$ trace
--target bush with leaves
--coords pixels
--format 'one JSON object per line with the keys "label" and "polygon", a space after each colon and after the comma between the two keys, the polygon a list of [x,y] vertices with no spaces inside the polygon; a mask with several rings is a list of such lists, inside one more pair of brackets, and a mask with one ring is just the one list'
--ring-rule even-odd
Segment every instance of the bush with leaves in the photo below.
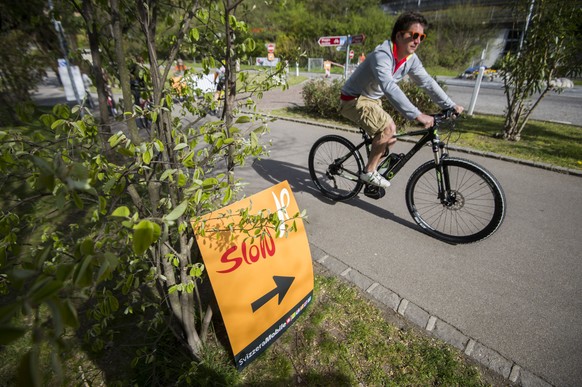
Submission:
{"label": "bush with leaves", "polygon": [[[339,113],[341,86],[342,88],[344,82],[339,80],[327,81],[322,79],[309,81],[304,87],[302,93],[306,112],[315,115],[325,118],[331,118],[341,120],[345,120]],[[422,89],[417,86],[412,82],[406,80],[399,83],[401,90],[407,95],[411,102],[423,112],[428,113],[437,112],[439,108]],[[411,123],[404,117],[390,104],[386,98],[382,98],[382,106],[391,116],[394,120],[399,130]],[[446,87],[441,83],[441,87]]]}
{"label": "bush with leaves", "polygon": [[[238,3],[227,0],[222,4],[210,0],[192,2],[190,12],[182,19],[179,33],[168,37],[170,57],[166,66],[159,65],[155,33],[156,17],[162,17],[158,4],[122,4],[133,11],[146,36],[149,62],[147,79],[151,84],[152,106],[139,114],[145,114],[152,123],[148,132],[132,132],[128,125],[138,112],[126,109],[112,134],[88,112],[62,105],[38,116],[28,105],[19,111],[20,126],[0,129],[0,183],[2,187],[0,221],[0,289],[5,301],[0,309],[0,345],[7,345],[22,337],[31,337],[30,349],[21,360],[19,385],[41,385],[40,369],[41,351],[48,351],[57,374],[66,328],[78,329],[80,322],[78,307],[86,301],[90,306],[87,314],[91,322],[85,334],[94,350],[102,349],[115,330],[114,320],[122,313],[138,315],[138,327],[145,331],[166,325],[191,357],[197,360],[202,358],[213,315],[212,303],[200,293],[199,285],[204,272],[194,232],[203,229],[201,216],[231,203],[240,195],[242,184],[235,176],[235,170],[249,159],[263,155],[267,152],[259,137],[267,130],[264,118],[241,114],[236,99],[236,63],[253,45],[244,25],[233,14]],[[177,91],[167,82],[172,63],[182,45],[216,54],[226,68],[224,111],[221,120],[203,119],[213,94],[189,86],[181,89],[183,104],[173,104]],[[277,214],[244,209],[229,226],[243,233],[281,226]],[[261,79],[256,95],[280,81],[277,71]],[[126,64],[123,45],[117,47],[116,63],[121,70]],[[212,55],[202,61],[207,74],[218,62]],[[120,75],[121,88],[129,91],[129,80]],[[250,98],[240,102],[252,107],[253,102]],[[100,53],[92,49],[94,59]],[[120,35],[122,28],[114,28]]]}
{"label": "bush with leaves", "polygon": [[337,118],[339,114],[340,99],[339,98],[343,81],[335,79],[331,81],[321,79],[309,81],[303,88],[302,93],[304,103],[307,113],[319,116],[323,118]]}

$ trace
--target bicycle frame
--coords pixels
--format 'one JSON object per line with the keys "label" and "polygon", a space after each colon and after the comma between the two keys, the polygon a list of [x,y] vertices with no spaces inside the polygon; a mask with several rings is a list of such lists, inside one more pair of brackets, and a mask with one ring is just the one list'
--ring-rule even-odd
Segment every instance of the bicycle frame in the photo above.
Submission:
{"label": "bicycle frame", "polygon": [[[394,135],[395,139],[407,136],[422,136],[412,148],[406,154],[400,153],[396,162],[390,163],[390,159],[394,157],[389,154],[382,158],[379,164],[379,169],[389,164],[388,169],[381,174],[390,181],[414,155],[428,143],[431,143],[431,147],[433,152],[436,166],[437,179],[439,198],[444,203],[450,202],[449,198],[445,196],[445,192],[450,192],[450,184],[447,172],[443,173],[441,159],[449,154],[445,150],[445,144],[440,141],[439,131],[439,125],[445,115],[435,115],[435,123],[433,127]],[[367,158],[370,154],[372,140],[366,132],[360,129],[364,141],[356,146],[356,151],[365,146]],[[350,156],[348,155],[340,161],[342,162]]]}
{"label": "bicycle frame", "polygon": [[[435,155],[435,162],[439,165],[444,153],[444,144],[440,142],[440,138],[438,132],[438,127],[436,126],[432,128],[394,135],[395,138],[399,138],[407,136],[422,136],[409,152],[404,154],[400,153],[400,158],[397,162],[390,165],[386,172],[383,173],[383,176],[388,179],[392,179],[411,158],[426,144],[430,142],[432,143],[432,149]],[[356,151],[365,146],[366,151],[366,156],[369,157],[371,149],[372,140],[366,133],[362,131],[362,135],[365,141],[356,146]],[[387,155],[382,158],[379,164],[381,168],[386,162],[390,155]]]}

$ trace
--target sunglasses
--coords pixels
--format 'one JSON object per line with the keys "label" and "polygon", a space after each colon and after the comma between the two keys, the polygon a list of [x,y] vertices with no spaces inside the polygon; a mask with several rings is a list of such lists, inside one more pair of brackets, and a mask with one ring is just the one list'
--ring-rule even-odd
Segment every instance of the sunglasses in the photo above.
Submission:
{"label": "sunglasses", "polygon": [[414,40],[420,39],[421,43],[426,37],[426,34],[422,33],[415,32],[409,31],[402,31],[409,33],[413,39]]}

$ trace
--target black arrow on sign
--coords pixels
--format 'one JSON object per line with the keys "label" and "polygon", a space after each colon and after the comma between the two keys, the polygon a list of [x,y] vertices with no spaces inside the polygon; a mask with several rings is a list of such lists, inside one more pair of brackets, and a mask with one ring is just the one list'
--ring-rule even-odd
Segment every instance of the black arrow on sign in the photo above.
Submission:
{"label": "black arrow on sign", "polygon": [[291,286],[292,283],[296,277],[273,276],[273,279],[276,285],[275,289],[272,290],[252,303],[251,305],[253,312],[254,312],[266,304],[270,300],[277,295],[279,295],[278,304],[281,304],[282,300],[285,296]]}

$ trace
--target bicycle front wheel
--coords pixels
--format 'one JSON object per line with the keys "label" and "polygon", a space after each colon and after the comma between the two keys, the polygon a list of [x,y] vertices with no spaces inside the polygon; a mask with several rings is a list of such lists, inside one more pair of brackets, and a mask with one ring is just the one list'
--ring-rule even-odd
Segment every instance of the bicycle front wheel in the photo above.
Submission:
{"label": "bicycle front wheel", "polygon": [[438,172],[434,160],[421,165],[411,176],[406,186],[406,201],[408,209],[414,220],[429,234],[445,242],[457,244],[472,243],[486,238],[495,232],[504,220],[506,203],[503,191],[497,180],[486,170],[477,164],[467,160],[456,158],[447,158],[442,160],[442,178],[445,189],[444,193],[439,193]]}
{"label": "bicycle front wheel", "polygon": [[359,193],[364,183],[359,179],[364,167],[363,161],[360,153],[352,143],[343,137],[335,135],[328,135],[317,140],[311,149],[309,156],[309,169],[312,180],[320,191],[327,197],[338,201],[350,199]]}

